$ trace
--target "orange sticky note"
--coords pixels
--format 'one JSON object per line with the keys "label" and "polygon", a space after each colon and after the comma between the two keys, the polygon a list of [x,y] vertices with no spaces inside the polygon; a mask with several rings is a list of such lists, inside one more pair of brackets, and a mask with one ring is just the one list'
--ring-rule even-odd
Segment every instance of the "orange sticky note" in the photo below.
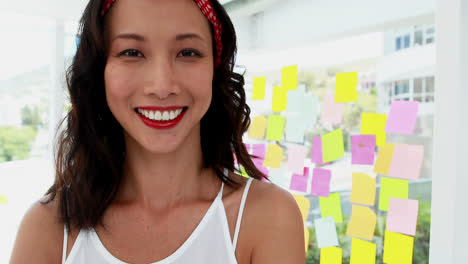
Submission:
{"label": "orange sticky note", "polygon": [[287,102],[287,91],[285,88],[281,87],[273,87],[272,109],[273,112],[279,112],[284,111],[286,110]]}
{"label": "orange sticky note", "polygon": [[350,198],[350,202],[353,203],[368,205],[372,206],[375,204],[376,188],[376,180],[370,176],[362,173],[353,173],[352,185],[352,189]]}
{"label": "orange sticky note", "polygon": [[282,87],[284,87],[286,91],[292,90],[296,90],[297,88],[297,83],[298,69],[297,65],[292,65],[294,66],[283,67],[282,70]]}
{"label": "orange sticky note", "polygon": [[263,166],[267,167],[276,168],[280,168],[282,159],[283,151],[281,147],[275,144],[268,144],[268,146],[266,156],[264,161]]}
{"label": "orange sticky note", "polygon": [[295,199],[299,207],[303,218],[303,222],[305,223],[307,219],[308,214],[310,207],[310,201],[305,197],[301,195],[296,194],[292,194]]}
{"label": "orange sticky note", "polygon": [[251,125],[249,131],[249,137],[251,138],[262,139],[265,137],[265,133],[266,125],[267,121],[265,117],[261,116],[256,116],[258,117],[254,117]]}
{"label": "orange sticky note", "polygon": [[342,249],[337,247],[327,247],[325,248],[321,248],[320,251],[320,264],[342,264]]}
{"label": "orange sticky note", "polygon": [[384,175],[388,175],[392,160],[394,151],[394,144],[386,144],[382,146],[381,146],[378,153],[377,158],[374,169],[374,172],[377,173]]}
{"label": "orange sticky note", "polygon": [[253,91],[252,89],[253,95],[253,100],[263,100],[265,97],[266,78],[267,77],[258,77],[253,79]]}
{"label": "orange sticky note", "polygon": [[361,134],[364,135],[375,135],[376,137],[376,144],[377,146],[381,146],[385,144],[386,140],[386,134],[385,129],[387,117],[387,114],[365,113],[362,114],[361,123]]}
{"label": "orange sticky note", "polygon": [[384,247],[383,262],[391,264],[395,263],[398,264],[412,264],[413,251],[414,243],[414,239],[413,237],[389,231],[385,231],[384,243]]}
{"label": "orange sticky note", "polygon": [[348,225],[346,234],[360,238],[370,240],[372,240],[375,231],[376,223],[377,218],[375,213],[369,208],[364,206],[352,205],[352,215],[350,221]]}
{"label": "orange sticky note", "polygon": [[376,244],[355,238],[352,238],[351,247],[351,249],[350,264],[375,264],[376,258]]}
{"label": "orange sticky note", "polygon": [[308,250],[308,249],[310,234],[309,230],[306,226],[304,229],[305,245],[305,252],[309,251]]}

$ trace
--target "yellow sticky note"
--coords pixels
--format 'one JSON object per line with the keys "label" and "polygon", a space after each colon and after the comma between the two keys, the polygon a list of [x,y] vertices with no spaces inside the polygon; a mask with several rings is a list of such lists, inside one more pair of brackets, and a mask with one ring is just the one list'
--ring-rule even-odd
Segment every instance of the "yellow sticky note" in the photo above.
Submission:
{"label": "yellow sticky note", "polygon": [[306,226],[304,229],[305,245],[305,252],[309,251],[308,250],[309,242],[310,233],[308,228]]}
{"label": "yellow sticky note", "polygon": [[343,221],[342,211],[340,199],[340,194],[338,193],[332,193],[327,197],[319,197],[321,214],[322,218],[333,216],[334,218],[335,223],[342,223]]}
{"label": "yellow sticky note", "polygon": [[240,175],[246,178],[250,178],[250,177],[247,173],[245,169],[246,168],[241,167],[240,170]]}
{"label": "yellow sticky note", "polygon": [[396,198],[404,199],[408,199],[409,185],[408,180],[404,180],[398,179],[393,178],[381,177],[381,182],[379,200],[379,210],[388,211],[389,201],[391,197]]}
{"label": "yellow sticky note", "polygon": [[340,158],[344,156],[344,146],[342,130],[338,129],[334,131],[326,134],[322,136],[322,144],[323,162],[326,163]]}
{"label": "yellow sticky note", "polygon": [[375,264],[376,258],[376,244],[355,238],[352,238],[351,245],[351,249],[350,264]]}
{"label": "yellow sticky note", "polygon": [[342,249],[337,247],[327,247],[325,248],[321,248],[320,251],[320,264],[342,264]]}
{"label": "yellow sticky note", "polygon": [[409,236],[389,231],[385,231],[384,243],[383,262],[391,264],[395,263],[400,264],[411,264],[412,262],[414,242],[414,237]]}
{"label": "yellow sticky note", "polygon": [[1,196],[0,194],[0,204],[8,204],[8,200],[6,196]]}
{"label": "yellow sticky note", "polygon": [[298,69],[297,65],[292,66],[284,67],[282,69],[282,87],[284,87],[286,91],[292,90],[296,90],[297,88],[297,83]]}
{"label": "yellow sticky note", "polygon": [[265,133],[266,125],[267,121],[265,117],[261,116],[258,116],[253,118],[252,123],[250,126],[249,133],[249,137],[251,138],[262,139],[265,137]]}
{"label": "yellow sticky note", "polygon": [[282,141],[285,121],[284,117],[279,115],[270,115],[268,118],[268,125],[266,138],[269,140],[276,141]]}
{"label": "yellow sticky note", "polygon": [[266,77],[258,77],[253,79],[253,91],[252,89],[253,95],[253,100],[263,100],[265,97],[266,79]]}
{"label": "yellow sticky note", "polygon": [[285,88],[281,87],[275,87],[277,86],[273,87],[272,107],[272,111],[275,112],[280,112],[286,110],[287,102],[287,91]]}
{"label": "yellow sticky note", "polygon": [[305,197],[301,195],[296,194],[292,194],[295,199],[300,209],[303,219],[303,223],[305,223],[307,219],[308,214],[310,207],[310,201]]}
{"label": "yellow sticky note", "polygon": [[370,240],[372,241],[375,230],[377,220],[376,215],[370,208],[356,205],[352,205],[352,215],[348,225],[346,234],[360,238]]}
{"label": "yellow sticky note", "polygon": [[381,146],[385,144],[386,140],[386,134],[385,129],[387,117],[387,114],[365,113],[362,114],[361,123],[361,134],[364,135],[375,135],[376,137],[376,144],[377,146]]}
{"label": "yellow sticky note", "polygon": [[366,174],[360,173],[353,173],[352,185],[352,189],[350,198],[350,202],[353,203],[368,205],[372,206],[375,204],[376,186],[376,180],[370,176]]}
{"label": "yellow sticky note", "polygon": [[348,73],[340,73],[336,74],[335,93],[335,103],[341,103],[348,102],[357,101],[357,92],[358,76],[358,72],[350,72]]}
{"label": "yellow sticky note", "polygon": [[382,146],[381,146],[378,153],[377,158],[374,169],[374,172],[385,175],[388,175],[394,151],[394,144],[386,144]]}
{"label": "yellow sticky note", "polygon": [[279,146],[275,144],[268,144],[267,151],[263,165],[263,166],[268,167],[275,168],[279,168],[281,167],[281,163],[283,152],[282,148]]}

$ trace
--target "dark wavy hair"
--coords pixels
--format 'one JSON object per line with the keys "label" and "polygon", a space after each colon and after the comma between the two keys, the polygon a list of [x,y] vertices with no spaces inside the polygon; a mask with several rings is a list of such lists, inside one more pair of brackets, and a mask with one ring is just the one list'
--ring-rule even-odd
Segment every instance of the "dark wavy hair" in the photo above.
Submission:
{"label": "dark wavy hair", "polygon": [[[125,156],[125,146],[122,127],[111,113],[106,102],[104,83],[104,72],[107,56],[104,34],[104,22],[101,18],[100,14],[104,0],[90,0],[80,21],[79,32],[80,41],[75,57],[66,75],[69,94],[72,107],[60,124],[64,129],[59,132],[55,147],[56,169],[55,181],[45,194],[48,198],[41,203],[48,204],[58,195],[58,216],[68,227],[89,228],[101,223],[100,219],[115,197],[122,180],[122,167]],[[212,99],[209,109],[201,121],[201,143],[205,169],[211,166],[222,181],[232,187],[237,187],[241,184],[223,174],[224,167],[233,172],[240,172],[234,163],[234,155],[249,176],[258,179],[269,179],[256,168],[242,141],[242,137],[250,125],[250,109],[246,102],[243,75],[234,72],[236,48],[236,34],[231,21],[222,5],[216,0],[211,0],[223,28],[222,37],[223,48],[220,65],[214,69],[214,75],[212,85]],[[215,43],[213,39],[213,51],[215,52]]]}

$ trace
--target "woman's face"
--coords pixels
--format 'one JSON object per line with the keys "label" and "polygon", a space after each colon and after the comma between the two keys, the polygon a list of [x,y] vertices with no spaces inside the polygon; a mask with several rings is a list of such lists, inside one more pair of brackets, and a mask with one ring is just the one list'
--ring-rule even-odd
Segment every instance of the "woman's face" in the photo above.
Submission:
{"label": "woman's face", "polygon": [[212,96],[213,64],[212,38],[209,23],[193,0],[117,0],[107,14],[105,27],[108,56],[104,74],[106,97],[109,108],[124,130],[126,144],[134,144],[154,153],[167,153],[175,150],[183,144],[193,144],[200,141],[200,121],[209,108]]}

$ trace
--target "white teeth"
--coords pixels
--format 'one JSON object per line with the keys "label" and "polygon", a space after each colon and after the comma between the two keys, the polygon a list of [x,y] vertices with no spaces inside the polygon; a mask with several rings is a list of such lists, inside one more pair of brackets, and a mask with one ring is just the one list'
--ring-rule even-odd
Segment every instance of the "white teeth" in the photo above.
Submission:
{"label": "white teeth", "polygon": [[148,118],[157,121],[166,121],[173,120],[179,116],[182,113],[183,109],[176,110],[170,111],[163,111],[165,112],[158,111],[152,111],[137,109],[138,112]]}

